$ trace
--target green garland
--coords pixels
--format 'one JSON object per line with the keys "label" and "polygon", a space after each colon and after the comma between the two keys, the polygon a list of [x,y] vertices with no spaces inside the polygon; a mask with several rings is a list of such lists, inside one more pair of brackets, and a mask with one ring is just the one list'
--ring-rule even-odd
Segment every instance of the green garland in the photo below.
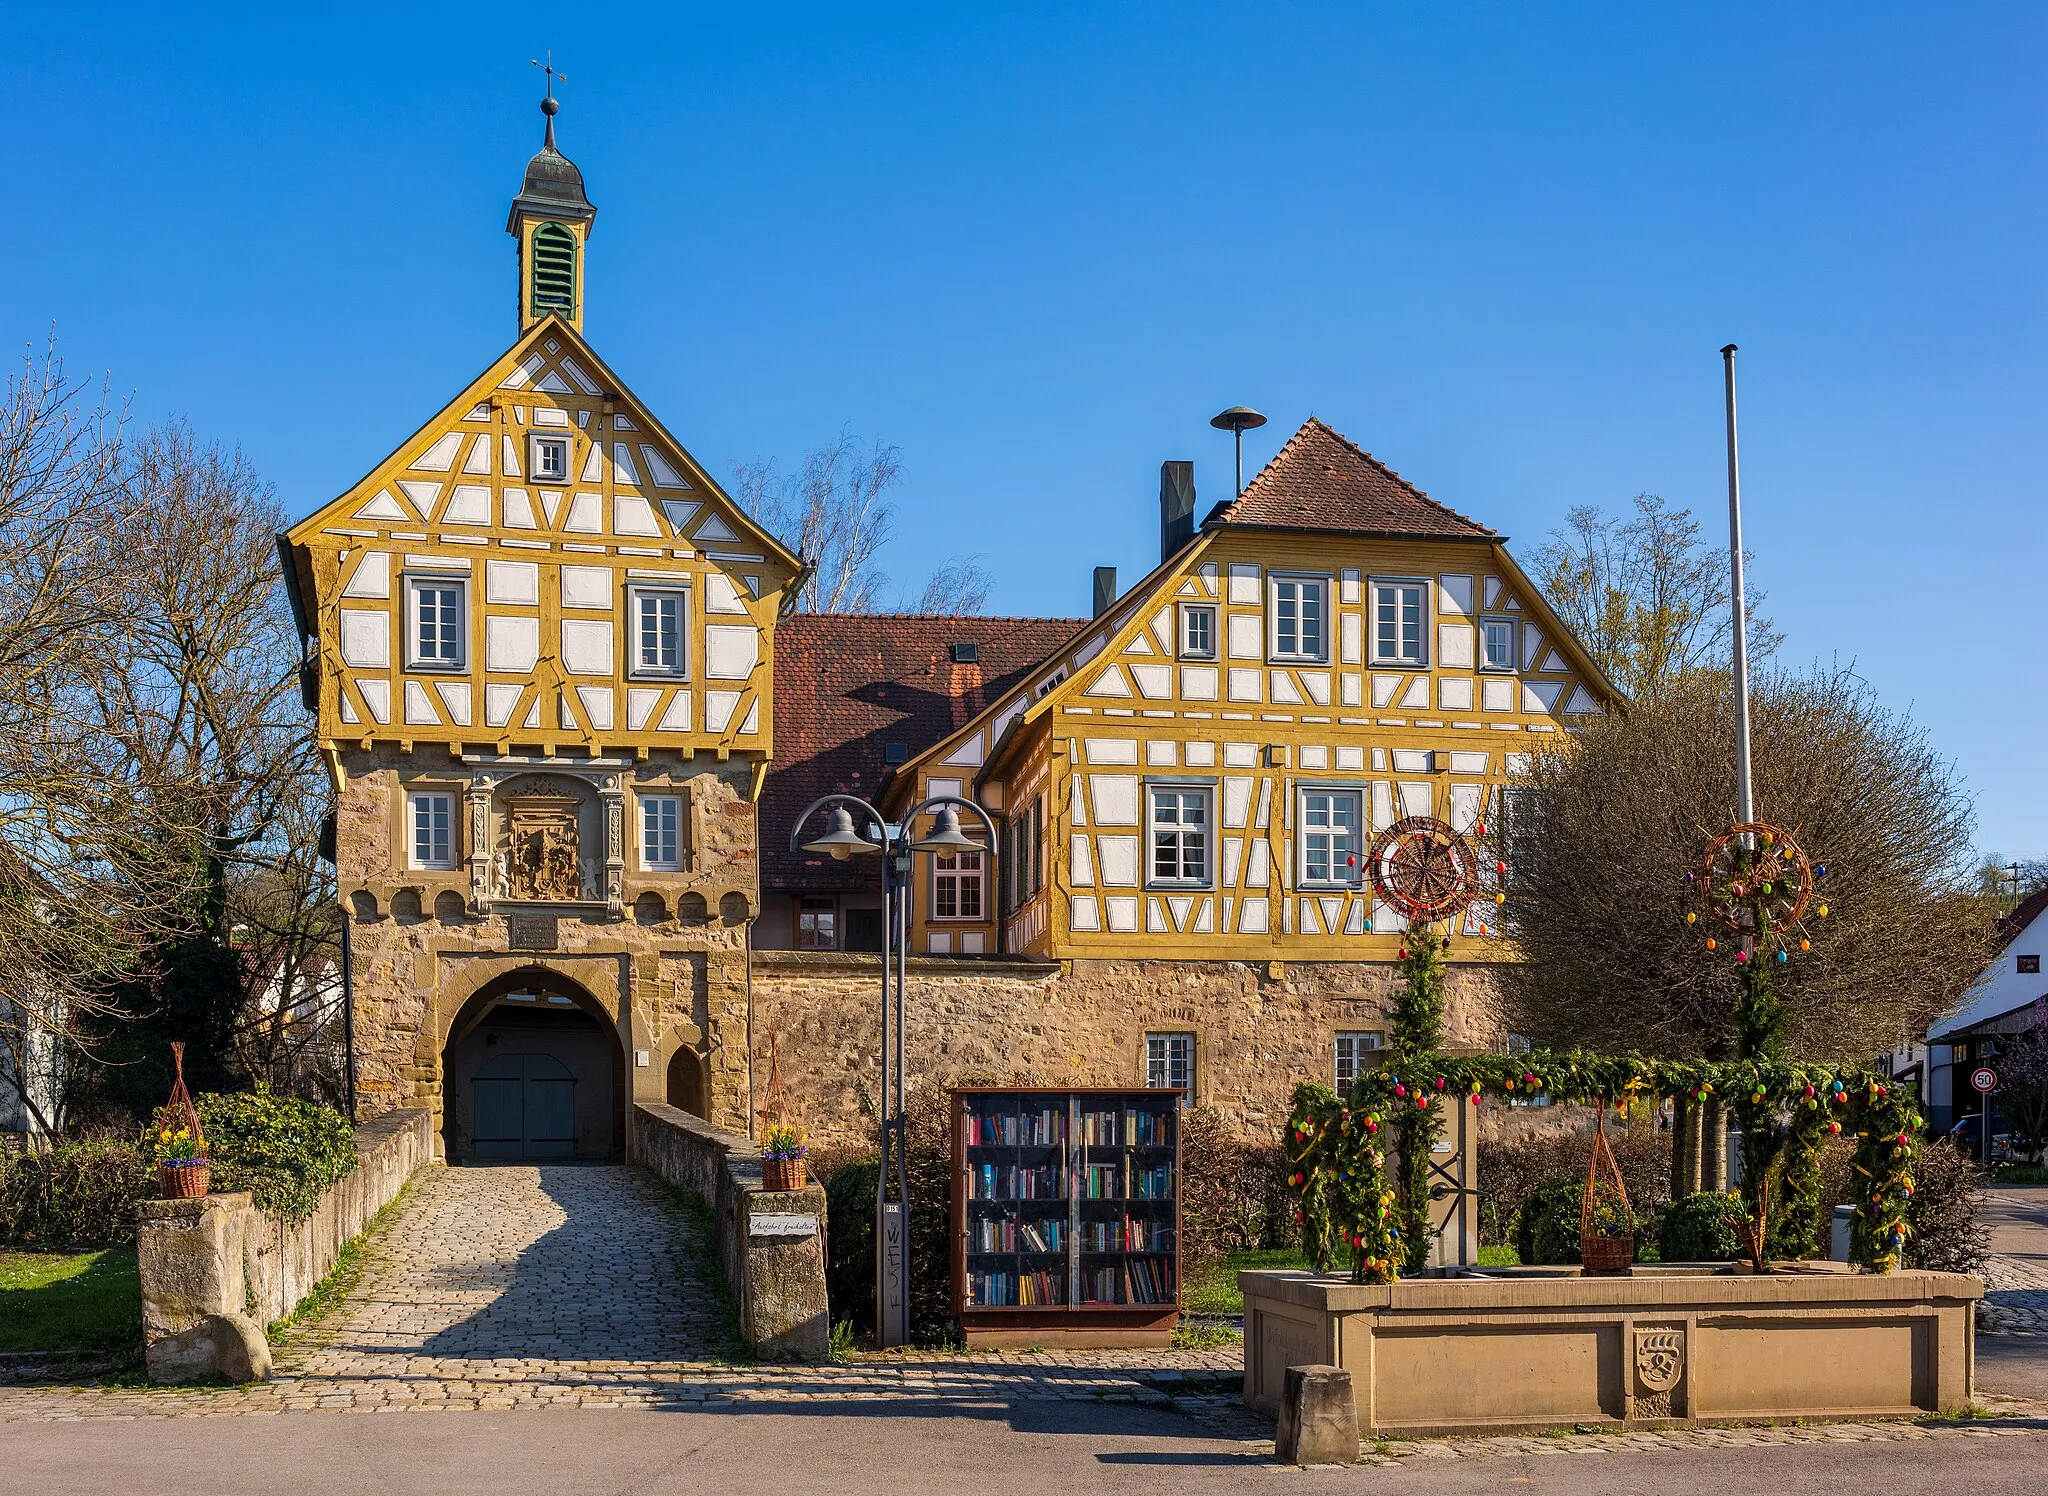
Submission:
{"label": "green garland", "polygon": [[[1322,1272],[1348,1265],[1356,1282],[1391,1283],[1416,1260],[1415,1233],[1384,1168],[1387,1130],[1451,1106],[1542,1095],[1558,1103],[1617,1104],[1643,1099],[1732,1097],[1757,1120],[1786,1128],[1789,1173],[1807,1168],[1823,1138],[1852,1130],[1858,1140],[1853,1173],[1858,1192],[1851,1259],[1878,1273],[1896,1267],[1904,1244],[1918,1116],[1913,1096],[1878,1073],[1857,1067],[1767,1060],[1673,1061],[1582,1052],[1471,1056],[1438,1052],[1398,1055],[1388,1066],[1359,1078],[1345,1100],[1316,1084],[1297,1085],[1288,1132],[1290,1179],[1308,1257]],[[1819,1223],[1792,1213],[1784,1221],[1810,1251]]]}
{"label": "green garland", "polygon": [[[1440,939],[1426,921],[1412,924],[1398,956],[1404,983],[1397,997],[1392,1022],[1393,1056],[1396,1067],[1442,1048],[1448,937]],[[1396,1222],[1403,1270],[1413,1274],[1427,1267],[1430,1248],[1430,1162],[1435,1145],[1442,1134],[1442,1108],[1405,1108],[1399,1134]]]}

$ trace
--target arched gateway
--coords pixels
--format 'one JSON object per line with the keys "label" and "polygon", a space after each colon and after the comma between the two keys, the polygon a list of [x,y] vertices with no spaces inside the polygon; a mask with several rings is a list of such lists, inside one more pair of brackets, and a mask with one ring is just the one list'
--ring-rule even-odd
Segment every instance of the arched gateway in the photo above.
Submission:
{"label": "arched gateway", "polygon": [[575,1159],[612,1160],[623,1156],[627,1105],[626,1060],[617,1027],[598,1001],[581,986],[542,966],[515,970],[488,983],[466,1002],[451,1026],[443,1055],[443,1138],[446,1157],[454,1163]]}

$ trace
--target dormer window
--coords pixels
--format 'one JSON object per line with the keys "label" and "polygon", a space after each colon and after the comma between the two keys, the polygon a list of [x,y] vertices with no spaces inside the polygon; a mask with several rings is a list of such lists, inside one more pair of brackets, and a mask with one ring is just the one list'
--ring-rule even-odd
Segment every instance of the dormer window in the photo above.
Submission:
{"label": "dormer window", "polygon": [[532,479],[538,483],[566,484],[570,482],[570,438],[565,435],[542,434],[537,432],[531,435],[529,465]]}

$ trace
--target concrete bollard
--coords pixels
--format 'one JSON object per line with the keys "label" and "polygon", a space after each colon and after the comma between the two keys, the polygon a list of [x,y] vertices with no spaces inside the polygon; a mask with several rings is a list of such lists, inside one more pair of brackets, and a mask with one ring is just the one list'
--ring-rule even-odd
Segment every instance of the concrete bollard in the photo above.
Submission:
{"label": "concrete bollard", "polygon": [[1357,1415],[1350,1371],[1327,1365],[1288,1366],[1276,1432],[1276,1456],[1281,1462],[1298,1465],[1352,1464],[1358,1459],[1360,1448]]}

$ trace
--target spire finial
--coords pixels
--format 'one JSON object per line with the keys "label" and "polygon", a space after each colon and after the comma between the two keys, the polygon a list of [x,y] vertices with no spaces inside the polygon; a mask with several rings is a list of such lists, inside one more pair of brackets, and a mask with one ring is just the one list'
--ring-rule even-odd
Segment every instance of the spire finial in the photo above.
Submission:
{"label": "spire finial", "polygon": [[556,149],[554,130],[554,118],[560,107],[552,92],[554,82],[558,80],[566,82],[566,74],[553,68],[551,49],[544,54],[545,61],[533,58],[531,66],[542,67],[547,78],[547,92],[540,107],[546,119],[544,149],[551,151]]}

